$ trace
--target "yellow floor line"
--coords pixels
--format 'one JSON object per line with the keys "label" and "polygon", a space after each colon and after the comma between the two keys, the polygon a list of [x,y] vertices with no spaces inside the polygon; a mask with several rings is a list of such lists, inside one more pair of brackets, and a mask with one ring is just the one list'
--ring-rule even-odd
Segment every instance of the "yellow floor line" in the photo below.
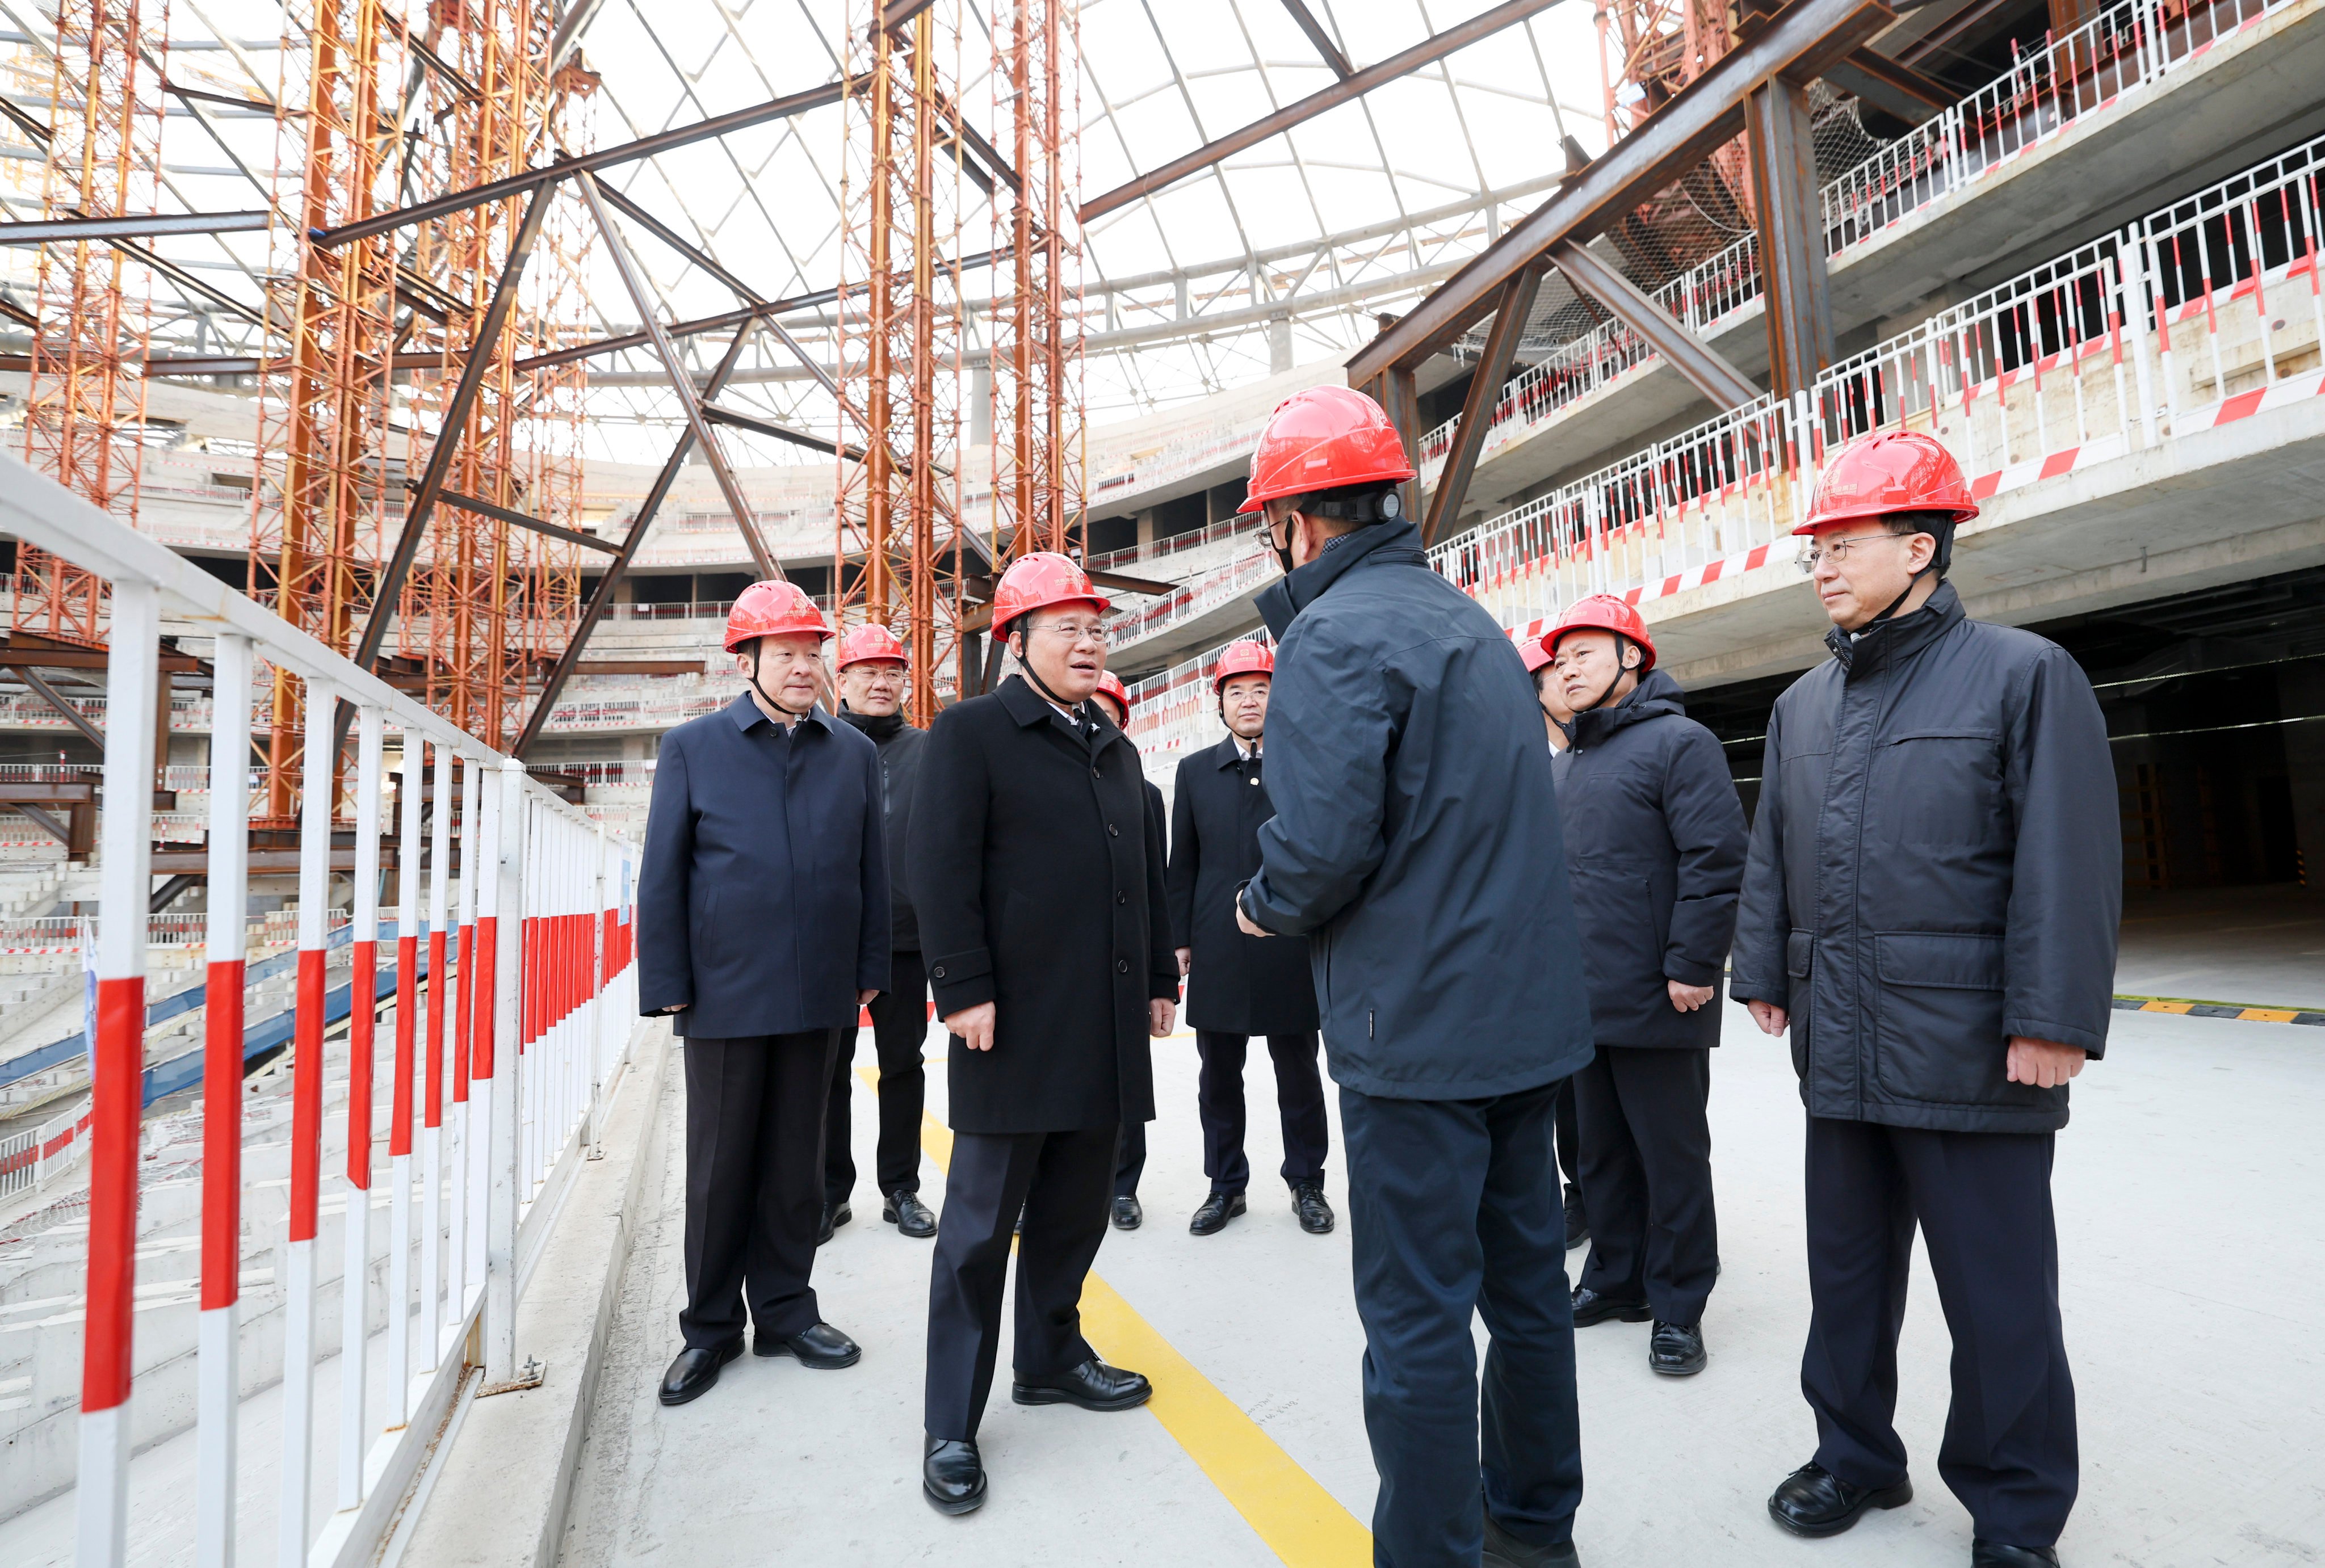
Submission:
{"label": "yellow floor line", "polygon": [[[1357,1568],[1373,1561],[1369,1531],[1240,1408],[1170,1344],[1119,1293],[1094,1272],[1086,1277],[1081,1308],[1085,1335],[1109,1362],[1140,1370],[1151,1379],[1155,1393],[1146,1407],[1287,1568]],[[939,1168],[948,1170],[953,1134],[932,1116],[923,1113],[923,1148]],[[876,1089],[877,1069],[857,1068],[859,1076]]]}

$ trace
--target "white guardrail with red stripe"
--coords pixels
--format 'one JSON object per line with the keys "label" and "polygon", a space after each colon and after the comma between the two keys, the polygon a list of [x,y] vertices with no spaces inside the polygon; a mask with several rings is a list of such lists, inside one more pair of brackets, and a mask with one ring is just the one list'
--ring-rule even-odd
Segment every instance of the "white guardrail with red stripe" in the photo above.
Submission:
{"label": "white guardrail with red stripe", "polygon": [[1522,632],[1584,595],[1615,592],[1637,604],[1791,558],[1790,530],[1803,515],[1828,449],[1866,430],[1909,429],[1932,433],[1958,456],[1979,500],[2324,392],[2325,298],[2319,275],[2325,138],[2318,138],[2016,278],[1834,366],[1789,402],[1765,397],[1523,505],[1430,552],[1436,568]]}
{"label": "white guardrail with red stripe", "polygon": [[[191,1417],[199,1451],[192,1510],[150,1509],[134,1522],[139,1551],[225,1565],[235,1558],[242,1399],[282,1370],[279,1450],[253,1456],[280,1488],[274,1563],[347,1565],[374,1559],[462,1381],[473,1333],[487,1388],[519,1381],[514,1322],[520,1230],[560,1161],[582,1158],[607,1083],[625,1060],[635,1018],[628,891],[636,853],[526,777],[523,769],[174,554],[7,457],[0,455],[0,531],[105,578],[110,599],[107,714],[104,799],[151,802],[159,638],[163,615],[197,638],[211,634],[219,689],[249,689],[256,659],[304,683],[308,757],[330,752],[338,703],[356,713],[345,795],[353,813],[352,1007],[344,1042],[325,1036],[333,790],[308,789],[302,800],[289,1145],[250,1143],[254,1157],[288,1165],[280,1305],[238,1324],[245,1200],[273,1183],[245,1184],[244,975],[248,842],[245,789],[210,791],[207,998],[201,1096],[198,1360]],[[112,1568],[131,1550],[132,1453],[186,1428],[167,1397],[141,1413],[138,1388],[171,1369],[140,1357],[132,1325],[161,1342],[171,1336],[136,1294],[152,812],[114,808],[101,817],[92,1098],[69,1130],[91,1143],[77,1480],[78,1562]],[[422,858],[423,791],[401,788],[393,976],[383,973],[379,945],[384,742],[394,729],[412,785],[432,748],[435,810]],[[245,705],[227,703],[211,736],[211,773],[246,782],[251,734]],[[319,1280],[323,1218],[338,1208],[343,1252],[337,1282]],[[333,1430],[317,1430],[318,1374],[336,1353],[339,1385]],[[423,1019],[418,902],[424,869],[429,920]],[[318,1320],[321,1285],[340,1286],[338,1326]],[[11,1463],[37,1462],[38,1432],[12,1437]],[[337,1509],[317,1520],[309,1499],[334,1474]],[[378,1002],[393,995],[393,1042],[378,1039]],[[370,1213],[384,1182],[387,1236],[376,1236]],[[244,1376],[246,1334],[270,1333]],[[326,1074],[343,1092],[327,1128]],[[366,1389],[383,1360],[384,1401]],[[458,868],[457,924],[448,878]]]}

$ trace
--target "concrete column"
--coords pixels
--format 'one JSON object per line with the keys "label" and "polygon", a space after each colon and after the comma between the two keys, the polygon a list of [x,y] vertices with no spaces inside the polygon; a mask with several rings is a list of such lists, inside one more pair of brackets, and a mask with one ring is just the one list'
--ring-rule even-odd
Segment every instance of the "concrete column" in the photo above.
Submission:
{"label": "concrete column", "polygon": [[[2302,860],[2304,884],[2312,895],[2325,899],[2325,720],[2311,718],[2303,722],[2288,722],[2282,729],[2293,806],[2296,839]],[[2289,721],[2325,713],[2325,662],[2311,660],[2280,665],[2278,676],[2280,715]]]}

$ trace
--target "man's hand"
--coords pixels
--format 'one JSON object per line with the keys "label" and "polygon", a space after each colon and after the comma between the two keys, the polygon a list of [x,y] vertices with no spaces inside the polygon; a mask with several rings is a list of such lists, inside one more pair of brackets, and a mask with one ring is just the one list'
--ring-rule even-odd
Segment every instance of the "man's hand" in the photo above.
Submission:
{"label": "man's hand", "polygon": [[868,1005],[868,1002],[881,993],[875,989],[863,989],[858,991],[857,997],[859,1007]]}
{"label": "man's hand", "polygon": [[1155,1038],[1165,1038],[1172,1032],[1175,1020],[1176,1002],[1168,999],[1150,999],[1150,1034]]}
{"label": "man's hand", "polygon": [[672,1016],[686,1010],[690,1003],[681,1002],[661,1009],[658,1016]]}
{"label": "man's hand", "polygon": [[1709,986],[1693,986],[1673,980],[1667,980],[1667,992],[1672,1004],[1676,1010],[1684,1013],[1697,1010],[1712,1000],[1715,989]]}
{"label": "man's hand", "polygon": [[1245,935],[1256,937],[1267,937],[1274,935],[1255,925],[1244,911],[1238,902],[1236,908],[1237,928]]}
{"label": "man's hand", "polygon": [[970,1050],[990,1051],[994,1042],[996,1010],[994,1002],[975,1005],[946,1017],[943,1021],[949,1032],[959,1038]]}
{"label": "man's hand", "polygon": [[1772,1037],[1783,1035],[1788,1026],[1788,1014],[1785,1009],[1759,1000],[1752,1000],[1747,1002],[1748,1010],[1756,1025],[1767,1035]]}
{"label": "man's hand", "polygon": [[1183,946],[1174,949],[1179,973],[1182,977],[1190,973],[1191,956],[1191,948]]}
{"label": "man's hand", "polygon": [[2084,1048],[2023,1036],[2014,1036],[2009,1038],[2006,1075],[2008,1081],[2046,1088],[2061,1086],[2078,1075],[2087,1060]]}

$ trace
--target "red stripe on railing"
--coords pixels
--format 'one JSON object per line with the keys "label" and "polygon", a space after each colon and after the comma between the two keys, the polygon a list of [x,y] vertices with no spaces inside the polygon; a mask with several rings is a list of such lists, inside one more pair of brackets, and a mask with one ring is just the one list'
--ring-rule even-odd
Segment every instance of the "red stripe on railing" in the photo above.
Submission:
{"label": "red stripe on railing", "polygon": [[472,1017],[471,977],[475,946],[475,929],[472,923],[461,925],[459,929],[459,985],[452,1058],[454,1103],[466,1102],[469,1098],[470,1063],[468,1051],[461,1047],[471,1038]]}
{"label": "red stripe on railing", "polygon": [[347,1105],[347,1178],[357,1189],[366,1191],[370,1187],[374,1084],[375,1051],[377,942],[360,941],[354,943],[349,1036],[351,1058]]}
{"label": "red stripe on railing", "polygon": [[495,1006],[494,995],[496,967],[496,916],[480,916],[477,921],[476,954],[479,982],[478,1001],[472,1040],[472,1078],[488,1081],[496,1075]]}
{"label": "red stripe on railing", "polygon": [[430,982],[427,1028],[423,1119],[425,1127],[436,1128],[441,1125],[442,1103],[442,1061],[445,1028],[444,992],[447,981],[447,933],[439,929],[430,931]]}
{"label": "red stripe on railing", "polygon": [[117,1407],[129,1397],[132,1372],[132,1337],[144,1017],[143,976],[97,981],[96,1047],[92,1054],[92,1147],[82,1410],[88,1413]]}
{"label": "red stripe on railing", "polygon": [[205,1311],[231,1305],[238,1298],[243,1073],[244,961],[230,959],[210,962],[206,968],[206,996],[199,1307]]}
{"label": "red stripe on railing", "polygon": [[319,947],[299,952],[292,1070],[292,1111],[288,1238],[292,1242],[313,1240],[318,1232],[323,1081],[322,1056],[326,984],[326,953]]}
{"label": "red stripe on railing", "polygon": [[418,951],[417,934],[402,934],[397,940],[398,970],[394,1075],[392,1094],[392,1121],[389,1151],[391,1156],[407,1156],[411,1151],[411,1123],[414,1094],[413,1076],[416,1026],[415,1017]]}

